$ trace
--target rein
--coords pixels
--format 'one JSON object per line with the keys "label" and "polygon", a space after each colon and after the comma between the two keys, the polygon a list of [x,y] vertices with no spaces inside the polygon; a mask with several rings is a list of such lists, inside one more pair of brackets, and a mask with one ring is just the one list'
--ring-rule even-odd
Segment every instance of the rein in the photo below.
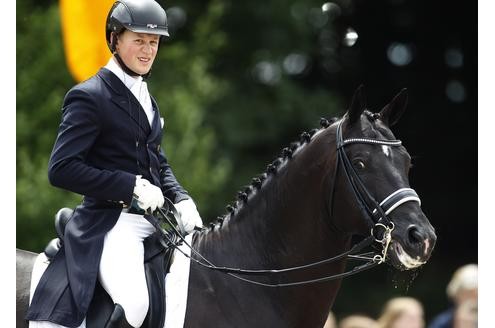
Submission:
{"label": "rein", "polygon": [[[172,241],[165,231],[160,225],[155,217],[145,214],[144,216],[161,234],[163,238],[167,241],[166,245],[173,247],[192,261],[203,267],[224,273],[235,278],[249,283],[266,287],[282,287],[297,286],[321,282],[329,281],[349,276],[373,267],[381,263],[381,257],[376,255],[372,258],[365,256],[368,254],[354,255],[352,254],[372,244],[374,240],[374,236],[369,236],[354,246],[348,251],[331,258],[305,265],[282,269],[266,270],[249,270],[236,268],[220,267],[215,265],[203,256],[192,247],[175,227],[166,213],[163,213],[162,209],[156,209],[172,228],[179,238],[181,242],[185,244],[190,250],[204,261],[204,262],[194,258],[181,250],[178,243]],[[369,262],[360,266],[356,266],[350,271],[326,277],[303,281],[274,284],[268,284],[238,276],[238,274],[249,275],[267,275],[291,272],[318,266],[328,263],[334,262],[345,257],[357,260],[367,260]],[[391,236],[389,232],[387,244],[391,241]]]}
{"label": "rein", "polygon": [[[268,287],[281,287],[298,286],[344,278],[371,268],[385,262],[392,237],[390,236],[395,226],[387,215],[405,202],[414,201],[421,203],[417,194],[412,188],[402,188],[393,192],[379,203],[373,198],[356,172],[344,149],[348,145],[357,143],[374,145],[401,146],[401,140],[386,140],[362,138],[353,138],[344,140],[342,134],[343,119],[338,123],[336,135],[337,161],[334,173],[334,182],[340,164],[343,168],[346,178],[357,201],[359,207],[365,218],[372,221],[372,226],[370,235],[355,245],[349,250],[334,257],[304,265],[281,269],[265,270],[251,270],[216,266],[194,249],[185,239],[181,232],[179,232],[169,217],[171,212],[174,219],[178,214],[174,206],[168,199],[166,213],[161,209],[157,209],[158,212],[172,228],[182,242],[197,256],[202,260],[199,260],[185,253],[178,247],[179,243],[173,242],[154,216],[145,214],[145,218],[158,230],[166,241],[168,246],[172,246],[192,261],[203,267],[227,274],[237,279],[253,284]],[[265,283],[238,276],[243,275],[262,276],[292,272],[320,266],[340,260],[344,258],[367,261],[367,263],[354,267],[350,270],[342,273],[309,280],[274,284]],[[366,253],[357,255],[356,253],[374,242],[382,245],[381,254]],[[331,194],[332,212],[335,182]],[[381,231],[380,235],[377,231]]]}

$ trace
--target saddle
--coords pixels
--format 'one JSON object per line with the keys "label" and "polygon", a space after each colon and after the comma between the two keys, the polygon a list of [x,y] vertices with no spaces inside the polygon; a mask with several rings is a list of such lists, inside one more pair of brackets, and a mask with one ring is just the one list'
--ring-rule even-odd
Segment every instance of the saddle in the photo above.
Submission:
{"label": "saddle", "polygon": [[[172,231],[167,231],[167,240],[165,241],[160,231],[156,231],[144,240],[144,248],[145,252],[144,257],[145,261],[144,265],[149,296],[149,309],[142,327],[152,328],[164,326],[166,305],[165,302],[165,276],[169,271],[174,248],[169,246],[177,242],[178,236]],[[116,327],[120,327],[119,322],[123,315],[123,310],[119,304],[114,304],[111,298],[97,280],[92,301],[91,301],[86,318],[86,328]],[[55,216],[55,227],[58,237],[51,240],[45,248],[44,252],[48,259],[52,259],[63,245],[65,227],[71,218],[74,210],[67,208],[61,208]]]}

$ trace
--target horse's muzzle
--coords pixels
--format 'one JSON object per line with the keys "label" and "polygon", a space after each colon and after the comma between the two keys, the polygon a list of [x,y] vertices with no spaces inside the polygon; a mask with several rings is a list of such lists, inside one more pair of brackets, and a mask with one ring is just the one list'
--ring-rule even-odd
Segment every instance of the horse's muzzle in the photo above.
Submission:
{"label": "horse's muzzle", "polygon": [[391,247],[388,255],[388,259],[393,266],[401,270],[407,270],[414,269],[426,263],[430,257],[436,242],[436,235],[434,229],[430,224],[425,216],[422,214],[422,224],[412,224],[402,228],[398,224],[392,240]]}

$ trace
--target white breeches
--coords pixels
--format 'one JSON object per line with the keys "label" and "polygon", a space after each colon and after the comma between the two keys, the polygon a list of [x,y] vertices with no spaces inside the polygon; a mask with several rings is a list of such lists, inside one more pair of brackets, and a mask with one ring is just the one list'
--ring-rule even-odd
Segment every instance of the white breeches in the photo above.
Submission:
{"label": "white breeches", "polygon": [[[99,271],[99,279],[101,284],[113,300],[113,302],[121,305],[125,311],[125,315],[128,323],[134,327],[140,327],[145,319],[148,310],[149,304],[148,292],[144,268],[144,251],[143,240],[154,232],[155,228],[141,215],[122,213],[121,214],[115,226],[105,235],[104,244]],[[29,321],[29,328],[59,328],[64,326],[45,321]],[[85,321],[84,321],[79,328],[85,328]]]}
{"label": "white breeches", "polygon": [[141,215],[122,213],[113,229],[109,231],[105,237],[103,252],[100,263],[99,274],[100,283],[111,297],[114,303],[118,303],[123,307],[127,321],[134,327],[140,327],[144,320],[148,311],[149,301],[148,292],[144,268],[144,251],[143,240],[154,232],[155,228]]}

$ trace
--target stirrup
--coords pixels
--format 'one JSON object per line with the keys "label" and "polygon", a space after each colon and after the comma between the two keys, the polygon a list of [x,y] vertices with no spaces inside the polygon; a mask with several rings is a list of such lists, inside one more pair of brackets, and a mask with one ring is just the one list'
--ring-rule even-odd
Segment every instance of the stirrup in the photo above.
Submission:
{"label": "stirrup", "polygon": [[127,321],[125,317],[125,312],[121,305],[116,303],[113,311],[110,317],[105,326],[105,328],[134,328],[134,327],[130,325]]}

